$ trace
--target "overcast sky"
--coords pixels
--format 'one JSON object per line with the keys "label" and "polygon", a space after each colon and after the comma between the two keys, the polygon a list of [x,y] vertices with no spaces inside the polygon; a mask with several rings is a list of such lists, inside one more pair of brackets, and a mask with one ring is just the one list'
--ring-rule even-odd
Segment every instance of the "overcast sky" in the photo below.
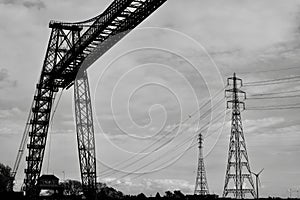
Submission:
{"label": "overcast sky", "polygon": [[[180,189],[185,193],[193,193],[196,175],[198,150],[197,146],[189,147],[195,143],[196,130],[202,127],[211,119],[211,128],[206,134],[204,151],[208,182],[210,191],[221,195],[223,190],[230,132],[230,112],[225,113],[224,85],[227,78],[235,72],[245,82],[259,81],[299,75],[300,71],[300,37],[299,32],[300,4],[299,0],[169,0],[135,30],[95,63],[89,70],[91,90],[93,101],[97,149],[97,161],[98,179],[128,194],[144,193],[150,195],[168,190]],[[0,158],[0,162],[13,166],[19,143],[21,139],[37,81],[39,77],[50,33],[48,26],[49,20],[72,21],[81,21],[98,15],[110,4],[112,0],[88,0],[83,3],[79,0],[0,0]],[[247,110],[242,113],[245,134],[251,169],[255,171],[266,168],[261,177],[261,195],[286,197],[290,188],[295,189],[300,187],[299,157],[300,149],[300,137],[299,110],[255,111]],[[73,115],[73,88],[64,92],[56,112],[48,140],[43,169],[43,173],[53,173],[62,179],[80,179]],[[299,90],[298,81],[285,84],[276,84],[269,86],[249,86],[242,88],[250,96],[259,93]],[[246,107],[274,106],[299,103],[299,97],[275,100],[246,100]],[[189,116],[211,97],[215,97],[212,104],[216,107],[208,119],[196,120],[210,108],[206,106],[194,115]],[[25,157],[16,176],[19,185],[24,177]],[[143,150],[147,153],[157,150],[153,153],[135,155]],[[185,121],[177,130],[176,125],[181,121]],[[214,131],[223,126],[222,131]],[[138,172],[128,176],[128,172]],[[146,149],[151,144],[155,144]]]}

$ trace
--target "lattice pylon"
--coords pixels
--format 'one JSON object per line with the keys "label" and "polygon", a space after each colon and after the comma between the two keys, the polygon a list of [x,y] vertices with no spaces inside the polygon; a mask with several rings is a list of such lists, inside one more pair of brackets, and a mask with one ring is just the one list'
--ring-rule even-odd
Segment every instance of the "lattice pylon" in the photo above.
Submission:
{"label": "lattice pylon", "polygon": [[196,181],[195,187],[194,194],[199,195],[208,195],[209,193],[208,185],[206,176],[206,172],[205,167],[203,153],[203,137],[201,133],[199,135],[199,150],[198,165]]}
{"label": "lattice pylon", "polygon": [[241,199],[245,198],[247,194],[251,195],[255,198],[256,197],[255,193],[254,184],[251,174],[249,160],[246,147],[246,143],[244,135],[243,130],[241,115],[241,105],[243,106],[242,109],[245,109],[245,103],[241,99],[246,97],[246,93],[239,89],[242,85],[242,80],[236,77],[234,72],[234,76],[228,79],[228,85],[232,84],[233,88],[226,90],[226,97],[228,97],[227,95],[229,92],[231,99],[227,103],[228,109],[230,103],[232,106],[232,119],[230,141],[229,145],[228,160],[226,172],[224,189],[223,193],[223,197],[226,197],[230,194],[232,194],[234,198]]}

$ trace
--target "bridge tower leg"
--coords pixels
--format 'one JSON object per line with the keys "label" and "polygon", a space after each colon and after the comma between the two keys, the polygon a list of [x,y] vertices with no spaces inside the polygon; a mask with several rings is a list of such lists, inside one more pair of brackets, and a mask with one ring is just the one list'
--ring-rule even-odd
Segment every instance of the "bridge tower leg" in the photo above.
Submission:
{"label": "bridge tower leg", "polygon": [[[27,145],[28,151],[28,156],[26,157],[27,167],[25,170],[25,177],[24,182],[26,194],[28,196],[32,199],[38,195],[35,187],[41,172],[45,149],[52,109],[53,102],[56,94],[62,86],[62,77],[57,77],[54,71],[56,65],[66,53],[66,52],[72,48],[73,44],[78,41],[81,29],[77,27],[67,30],[65,30],[59,27],[52,27],[51,34],[42,70],[39,82],[36,86],[36,90],[32,106],[27,124],[28,126],[25,131],[24,136],[29,139],[29,144]],[[19,163],[20,159],[22,156],[23,150],[18,152],[17,162]],[[21,146],[25,146],[27,139],[22,140]],[[75,65],[77,61],[73,61],[70,65]]]}
{"label": "bridge tower leg", "polygon": [[83,73],[78,75],[74,85],[74,93],[75,111],[76,125],[78,148],[79,160],[80,166],[83,191],[85,195],[88,199],[95,199],[96,191],[96,167],[95,144],[94,131],[92,109],[90,91],[87,72],[83,70]]}

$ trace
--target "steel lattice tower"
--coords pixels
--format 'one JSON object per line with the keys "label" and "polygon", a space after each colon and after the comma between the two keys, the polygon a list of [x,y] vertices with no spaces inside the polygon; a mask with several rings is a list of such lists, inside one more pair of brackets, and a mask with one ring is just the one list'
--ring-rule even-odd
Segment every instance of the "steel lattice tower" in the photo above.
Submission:
{"label": "steel lattice tower", "polygon": [[204,163],[203,152],[203,137],[201,133],[199,135],[199,150],[198,167],[196,181],[195,187],[194,194],[201,195],[205,195],[209,194],[208,183],[207,184],[206,172]]}
{"label": "steel lattice tower", "polygon": [[241,115],[241,110],[240,106],[242,106],[242,109],[245,109],[245,104],[243,101],[246,97],[246,93],[239,89],[242,85],[242,80],[236,77],[235,72],[232,78],[228,78],[228,85],[232,85],[231,89],[226,90],[225,95],[230,94],[231,100],[227,101],[227,109],[231,103],[232,107],[232,120],[230,141],[229,145],[228,160],[224,187],[223,198],[227,196],[232,193],[235,198],[240,199],[245,198],[245,194],[249,194],[255,197],[255,193],[254,184],[251,174],[250,166],[247,152],[246,147],[246,143],[243,131]]}
{"label": "steel lattice tower", "polygon": [[78,149],[79,159],[81,175],[83,190],[88,199],[94,199],[96,194],[96,162],[95,143],[94,132],[93,119],[91,99],[88,79],[87,72],[83,71],[82,75],[78,74],[78,78],[75,80],[74,91],[75,114],[76,122],[76,126]]}

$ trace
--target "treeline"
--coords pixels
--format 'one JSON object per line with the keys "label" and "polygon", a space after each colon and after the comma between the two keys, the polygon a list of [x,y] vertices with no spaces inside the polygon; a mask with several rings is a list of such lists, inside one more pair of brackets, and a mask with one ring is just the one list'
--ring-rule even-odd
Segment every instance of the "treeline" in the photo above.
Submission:
{"label": "treeline", "polygon": [[[155,200],[159,199],[160,200],[166,200],[177,199],[188,200],[211,199],[223,199],[225,198],[220,198],[216,195],[196,196],[198,195],[184,195],[180,190],[174,191],[167,191],[162,195],[158,193],[153,197],[147,197],[145,194],[141,193],[137,195],[126,195],[119,191],[113,188],[108,186],[104,183],[98,183],[96,190],[96,196],[94,200],[139,200],[144,200],[148,199]],[[81,182],[74,180],[66,180],[62,182],[61,181],[60,185],[63,189],[63,195],[61,196],[52,195],[50,191],[43,194],[39,199],[44,200],[78,200],[87,199],[83,196],[83,192]],[[10,178],[11,168],[0,163],[0,200],[30,200],[24,197],[22,192],[8,192],[8,185]],[[280,198],[270,198],[265,199],[282,199]]]}
{"label": "treeline", "polygon": [[[177,190],[172,192],[173,191],[167,191],[163,194],[158,193],[153,197],[148,197],[143,193],[141,193],[137,195],[128,195],[124,194],[120,191],[119,191],[114,188],[108,186],[104,183],[98,183],[97,186],[96,194],[96,198],[100,200],[101,199],[110,200],[114,199],[121,200],[129,200],[150,199],[191,199],[191,200],[195,199],[199,199],[199,196],[184,195],[181,191]],[[72,180],[68,180],[61,183],[63,185],[64,189],[64,195],[66,196],[73,197],[73,199],[77,199],[82,193],[81,183],[78,181]],[[202,199],[215,199],[218,197],[215,195],[210,195],[206,196],[203,196]]]}

